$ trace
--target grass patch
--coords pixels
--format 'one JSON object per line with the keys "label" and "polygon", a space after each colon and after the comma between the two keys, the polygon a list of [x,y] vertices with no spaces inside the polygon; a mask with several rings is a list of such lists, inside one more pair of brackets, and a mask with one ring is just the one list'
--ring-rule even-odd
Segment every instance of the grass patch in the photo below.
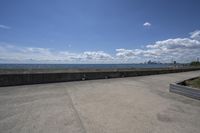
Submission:
{"label": "grass patch", "polygon": [[192,80],[189,80],[185,81],[185,84],[188,86],[200,89],[200,77]]}

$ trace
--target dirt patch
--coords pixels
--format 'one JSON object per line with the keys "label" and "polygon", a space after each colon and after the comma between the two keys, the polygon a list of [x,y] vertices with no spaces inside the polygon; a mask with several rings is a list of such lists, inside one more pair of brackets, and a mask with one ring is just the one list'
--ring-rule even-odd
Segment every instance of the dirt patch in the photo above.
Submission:
{"label": "dirt patch", "polygon": [[188,86],[198,89],[200,89],[200,77],[194,79],[188,80],[185,81],[185,85]]}
{"label": "dirt patch", "polygon": [[172,117],[168,116],[169,115],[165,114],[158,113],[157,115],[157,119],[162,122],[173,122],[174,121]]}

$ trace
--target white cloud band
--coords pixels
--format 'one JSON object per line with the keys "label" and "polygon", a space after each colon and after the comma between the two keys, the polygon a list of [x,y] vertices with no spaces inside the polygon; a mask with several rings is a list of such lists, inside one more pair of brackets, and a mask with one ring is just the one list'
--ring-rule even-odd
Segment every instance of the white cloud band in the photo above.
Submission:
{"label": "white cloud band", "polygon": [[4,43],[0,43],[0,62],[39,62],[46,63],[44,62],[59,63],[105,63],[110,61],[113,59],[112,56],[102,51],[86,51],[82,53],[72,53],[65,51],[55,51],[50,49],[44,48],[23,47],[17,47],[12,45],[8,45]]}
{"label": "white cloud band", "polygon": [[52,63],[136,63],[143,62],[149,60],[154,60],[162,62],[171,62],[172,59],[178,62],[189,62],[196,59],[198,57],[200,57],[200,31],[196,31],[190,33],[190,37],[186,38],[178,38],[170,39],[159,41],[157,41],[153,44],[148,45],[143,49],[126,49],[124,48],[116,49],[116,54],[113,56],[103,51],[87,51],[79,53],[73,53],[66,51],[57,51],[50,49],[43,48],[23,47],[16,47],[16,46],[4,43],[0,43],[0,62],[4,63],[7,62],[23,62],[27,63],[31,62]]}
{"label": "white cloud band", "polygon": [[126,58],[124,59],[131,58],[136,58],[140,59],[140,61],[148,60],[149,59],[153,59],[164,62],[170,62],[173,58],[173,60],[177,60],[179,62],[189,62],[196,59],[198,57],[200,57],[200,31],[196,31],[189,34],[192,35],[188,38],[181,38],[169,39],[161,41],[158,41],[153,44],[149,45],[146,46],[146,49],[135,49],[131,50],[125,49],[116,49],[117,54],[115,55],[121,58]]}

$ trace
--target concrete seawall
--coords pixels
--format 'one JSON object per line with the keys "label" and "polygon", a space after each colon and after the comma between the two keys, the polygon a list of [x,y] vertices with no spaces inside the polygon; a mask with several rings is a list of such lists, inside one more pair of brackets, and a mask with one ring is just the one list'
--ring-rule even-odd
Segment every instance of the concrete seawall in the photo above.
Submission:
{"label": "concrete seawall", "polygon": [[60,72],[42,72],[36,73],[32,72],[28,73],[1,73],[0,76],[0,86],[10,86],[19,85],[34,84],[47,83],[60,82],[73,81],[88,80],[97,79],[116,78],[124,77],[143,76],[147,75],[164,74],[169,73],[184,72],[189,71],[200,70],[200,68],[183,68],[177,69],[179,68],[174,69],[170,68],[167,68],[163,69],[142,69],[136,70],[138,69],[130,70],[125,70],[111,71],[113,70],[107,71],[89,71],[69,72],[65,72],[67,71]]}

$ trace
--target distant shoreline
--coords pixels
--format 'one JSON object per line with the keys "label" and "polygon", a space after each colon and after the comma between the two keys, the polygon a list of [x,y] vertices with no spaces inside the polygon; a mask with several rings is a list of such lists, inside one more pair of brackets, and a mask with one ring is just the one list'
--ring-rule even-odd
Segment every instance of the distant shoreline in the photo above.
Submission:
{"label": "distant shoreline", "polygon": [[77,69],[77,68],[62,69],[58,68],[52,69],[53,68],[41,69],[4,69],[0,68],[0,75],[3,74],[32,74],[53,73],[78,73],[97,72],[124,72],[141,71],[157,71],[168,70],[183,69],[200,69],[200,67],[172,67],[168,67],[166,68],[81,68]]}
{"label": "distant shoreline", "polygon": [[131,64],[0,64],[0,69],[76,69],[99,69],[120,68],[165,68],[171,66],[171,64],[133,64],[129,63]]}

